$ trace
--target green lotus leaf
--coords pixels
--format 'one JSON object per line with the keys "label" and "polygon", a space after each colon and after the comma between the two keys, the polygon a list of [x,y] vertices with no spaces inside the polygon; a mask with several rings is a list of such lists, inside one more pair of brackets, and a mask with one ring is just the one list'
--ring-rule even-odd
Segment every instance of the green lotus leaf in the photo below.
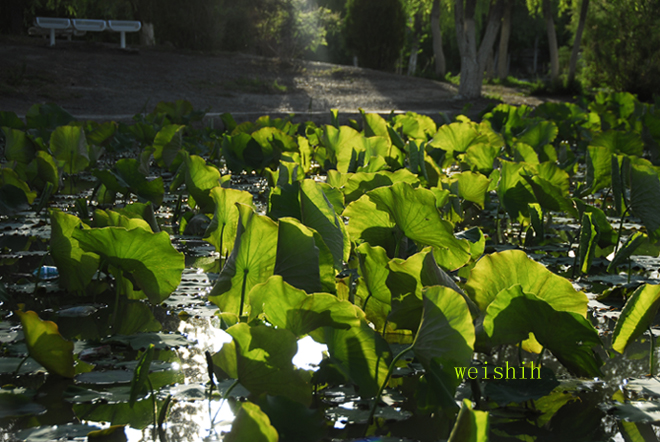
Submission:
{"label": "green lotus leaf", "polygon": [[[249,293],[250,309],[249,322],[263,313],[268,321],[279,328],[286,328],[299,338],[321,327],[332,327],[342,329],[347,329],[353,326],[359,326],[364,314],[355,306],[349,302],[340,300],[334,295],[323,293],[307,294],[285,282],[279,275],[273,275],[264,283],[256,285]],[[315,334],[316,339],[321,338],[323,335]]]}
{"label": "green lotus leaf", "polygon": [[308,408],[298,402],[293,401],[283,396],[261,396],[257,402],[261,409],[268,417],[280,436],[281,441],[287,440],[301,442],[317,442],[322,441],[328,430],[327,420],[323,411],[313,408]]}
{"label": "green lotus leaf", "polygon": [[123,227],[129,230],[136,228],[140,228],[148,232],[152,232],[151,226],[144,220],[139,218],[130,218],[112,210],[104,210],[96,209],[94,213],[94,219],[95,227]]}
{"label": "green lotus leaf", "polygon": [[350,240],[344,222],[336,213],[329,199],[325,194],[321,185],[313,180],[307,179],[302,182],[300,186],[300,203],[301,215],[300,219],[302,223],[318,232],[332,254],[334,261],[334,265],[337,270],[343,269],[343,263],[348,261],[350,253]]}
{"label": "green lotus leaf", "polygon": [[591,221],[596,227],[599,233],[597,240],[599,247],[603,249],[615,244],[617,240],[617,233],[610,224],[605,213],[600,209],[584,203],[580,200],[575,199],[575,201],[579,211],[583,213],[589,213],[591,216]]}
{"label": "green lotus leaf", "polygon": [[53,157],[48,153],[44,151],[37,151],[34,159],[31,164],[34,164],[34,170],[35,168],[34,176],[30,181],[31,185],[32,185],[39,189],[44,189],[48,182],[53,185],[53,192],[56,192],[59,187],[60,182],[60,178],[57,166]]}
{"label": "green lotus leaf", "polygon": [[14,129],[22,130],[26,130],[26,125],[18,116],[15,112],[7,111],[0,111],[0,127],[6,127]]}
{"label": "green lotus leaf", "polygon": [[356,296],[360,298],[360,304],[356,300],[356,305],[360,305],[365,314],[367,319],[374,324],[377,330],[382,331],[388,321],[388,316],[391,310],[391,293],[386,284],[387,279],[390,272],[387,266],[389,259],[385,250],[381,246],[373,247],[367,243],[362,243],[356,250],[359,266],[358,270],[361,277],[357,282]]}
{"label": "green lotus leaf", "polygon": [[267,217],[258,215],[254,211],[252,207],[236,203],[239,213],[237,233],[234,247],[209,296],[209,300],[219,306],[221,311],[241,315],[245,314],[244,308],[247,304],[247,295],[255,285],[264,282],[273,274],[277,250],[277,225]]}
{"label": "green lotus leaf", "polygon": [[[554,121],[539,121],[529,126],[521,133],[516,137],[516,141],[524,143],[532,147],[537,153],[542,154],[543,150],[543,147],[553,142],[557,136],[558,132],[558,128]],[[541,159],[541,161],[547,161],[547,159]]]}
{"label": "green lotus leaf", "polygon": [[33,143],[24,131],[15,129],[8,127],[2,127],[1,129],[5,136],[5,145],[4,150],[5,158],[9,161],[15,161],[26,164],[34,159],[36,152],[36,148]]}
{"label": "green lotus leaf", "polygon": [[617,153],[638,156],[642,156],[644,144],[640,134],[630,131],[608,130],[596,135],[590,143],[590,146],[597,146],[605,148],[611,153]]}
{"label": "green lotus leaf", "polygon": [[395,172],[383,171],[373,173],[363,172],[352,174],[346,176],[347,180],[343,185],[336,187],[340,187],[345,197],[346,204],[352,202],[358,199],[367,192],[376,188],[388,186],[398,182],[407,182],[416,187],[419,183],[419,178],[407,169],[400,169]]}
{"label": "green lotus leaf", "polygon": [[[391,294],[391,302],[392,311],[387,319],[398,329],[417,330],[422,316],[423,300],[422,291],[424,287],[440,285],[449,288],[463,295],[463,291],[455,283],[436,263],[431,248],[427,248],[405,260],[395,258],[389,261],[387,267],[389,271],[386,282],[388,290]],[[477,313],[476,306],[472,305],[472,301],[466,298],[471,308]]]}
{"label": "green lotus leaf", "polygon": [[437,127],[434,121],[428,116],[409,111],[402,115],[397,115],[392,119],[391,124],[394,130],[399,132],[404,136],[413,139],[426,140],[431,137],[436,133]]}
{"label": "green lotus leaf", "polygon": [[54,209],[50,211],[51,228],[50,251],[60,276],[60,285],[67,290],[74,292],[83,292],[91,281],[99,266],[100,257],[95,253],[87,252],[81,248],[77,239],[73,238],[73,232],[81,226],[86,227],[78,217]]}
{"label": "green lotus leaf", "polygon": [[207,229],[203,239],[215,246],[216,251],[222,256],[227,256],[233,248],[237,232],[239,219],[239,213],[236,203],[240,203],[247,206],[253,206],[253,196],[248,192],[235,189],[225,188],[217,186],[210,190],[210,195],[215,204],[215,210],[213,218]]}
{"label": "green lotus leaf", "polygon": [[[413,189],[408,183],[402,182],[392,186],[375,189],[367,194],[368,198],[375,203],[378,210],[388,213],[392,220],[404,235],[419,244],[433,246],[437,263],[442,267],[449,270],[454,270],[466,264],[470,259],[469,246],[466,240],[459,240],[453,235],[452,226],[444,220],[435,205],[436,201],[435,196],[431,191],[424,189]],[[372,217],[373,213],[363,213],[362,216]],[[383,245],[377,243],[371,245]]]}
{"label": "green lotus leaf", "polygon": [[53,156],[56,160],[60,169],[70,174],[78,173],[86,169],[89,164],[89,160],[87,143],[83,129],[77,126],[60,126],[55,129],[51,135],[50,140],[50,150]]}
{"label": "green lotus leaf", "polygon": [[33,401],[36,392],[25,391],[24,389],[1,388],[0,391],[0,418],[4,419],[9,417],[34,416],[43,414],[47,411],[46,407]]}
{"label": "green lotus leaf", "polygon": [[485,411],[478,411],[472,409],[471,403],[468,399],[464,399],[454,427],[452,429],[448,442],[486,442],[489,438],[489,413]]}
{"label": "green lotus leaf", "polygon": [[441,149],[446,152],[448,156],[452,156],[454,152],[466,152],[469,147],[478,144],[487,144],[489,140],[487,135],[480,133],[480,128],[478,124],[473,122],[456,122],[450,124],[441,126],[428,145],[432,148]]}
{"label": "green lotus leaf", "polygon": [[388,369],[392,356],[389,346],[385,340],[362,318],[357,326],[352,326],[348,329],[329,327],[324,328],[324,341],[328,347],[331,363],[346,377],[359,387],[360,395],[365,398],[375,396],[388,375]]}
{"label": "green lotus leaf", "polygon": [[56,324],[50,321],[41,320],[37,314],[32,311],[24,312],[20,310],[16,312],[20,317],[24,335],[29,354],[34,359],[47,369],[51,373],[55,373],[63,377],[69,378],[73,378],[75,374],[73,352],[73,342],[64,339],[60,333]]}
{"label": "green lotus leaf", "polygon": [[657,201],[660,201],[660,181],[657,172],[650,165],[636,164],[630,164],[630,204],[633,214],[641,219],[649,232],[655,232],[660,226],[660,206]]}
{"label": "green lotus leaf", "polygon": [[468,201],[473,202],[483,208],[484,206],[486,194],[490,184],[490,180],[482,174],[467,171],[458,174],[458,183],[459,195]]}
{"label": "green lotus leaf", "polygon": [[136,218],[141,219],[147,222],[153,232],[159,232],[160,228],[156,219],[154,212],[153,204],[147,203],[139,203],[135,202],[118,209],[119,213],[129,218]]}
{"label": "green lotus leaf", "polygon": [[592,213],[583,213],[582,220],[582,224],[580,233],[579,252],[580,271],[585,274],[589,272],[596,250],[596,248],[600,234],[598,227],[592,220]]}
{"label": "green lotus leaf", "polygon": [[588,187],[590,192],[594,192],[612,185],[611,176],[612,178],[612,152],[607,147],[590,145],[587,149],[586,164],[587,168],[586,177],[586,184]]}
{"label": "green lotus leaf", "polygon": [[278,225],[278,233],[276,262],[274,270],[274,275],[281,275],[286,282],[309,293],[324,291],[332,293],[336,292],[335,283],[335,276],[333,256],[321,237],[316,231],[307,227],[294,218],[280,218]]}
{"label": "green lotus leaf", "polygon": [[397,244],[400,239],[396,237],[396,225],[389,213],[378,209],[376,203],[371,200],[368,195],[364,195],[357,200],[349,204],[343,212],[343,216],[349,218],[347,229],[349,235],[352,240],[358,242],[366,242],[373,246],[380,246],[384,248],[389,256],[394,256]]}
{"label": "green lotus leaf", "polygon": [[227,374],[235,374],[239,382],[252,393],[256,395],[264,393],[284,396],[309,406],[312,398],[312,388],[310,382],[310,376],[306,371],[297,369],[293,365],[291,361],[297,350],[297,338],[291,331],[260,325],[251,327],[244,323],[238,323],[225,331],[235,339],[229,344],[225,344],[221,350],[213,356],[213,362]]}
{"label": "green lotus leaf", "polygon": [[83,250],[95,253],[102,257],[103,261],[120,270],[124,276],[134,282],[144,293],[152,303],[156,304],[160,303],[165,299],[178,287],[184,267],[184,256],[172,247],[169,236],[166,232],[152,233],[140,228],[130,230],[120,227],[106,227],[95,229],[75,229],[72,234],[73,238],[77,240]]}
{"label": "green lotus leaf", "polygon": [[511,148],[514,158],[515,162],[523,162],[531,164],[540,164],[540,161],[536,152],[533,147],[527,144],[520,142],[516,142]]}
{"label": "green lotus leaf", "polygon": [[138,360],[138,362],[134,370],[131,382],[129,403],[132,407],[134,405],[138,397],[147,393],[150,391],[148,377],[149,379],[149,372],[151,364],[154,358],[154,352],[155,348],[153,344],[152,344],[147,347]]}
{"label": "green lotus leaf", "polygon": [[366,137],[379,136],[389,137],[386,120],[377,113],[365,113],[363,109],[359,109],[363,122],[364,133]]}
{"label": "green lotus leaf", "polygon": [[567,173],[551,162],[546,162],[529,168],[522,176],[529,184],[538,202],[544,209],[552,211],[563,211],[577,218],[578,214],[574,204],[569,195],[569,177]]}
{"label": "green lotus leaf", "polygon": [[343,126],[336,128],[327,124],[324,129],[324,133],[321,140],[322,146],[326,148],[329,154],[330,161],[335,164],[337,170],[342,173],[354,172],[360,164],[358,164],[358,157],[366,152],[369,144],[368,139],[351,127]]}
{"label": "green lotus leaf", "polygon": [[508,213],[512,220],[518,220],[528,216],[528,204],[537,202],[530,184],[524,179],[522,174],[525,170],[525,163],[514,163],[501,160],[501,176],[497,190],[499,199]]}
{"label": "green lotus leaf", "polygon": [[483,313],[499,293],[517,284],[521,285],[523,292],[532,294],[545,301],[555,310],[576,313],[582,317],[586,317],[588,299],[584,293],[575,290],[570,281],[553,273],[540,264],[530,259],[523,251],[515,250],[509,250],[484,256],[477,263],[471,272],[465,287],[467,293]]}
{"label": "green lotus leaf", "polygon": [[619,353],[623,353],[628,344],[633,341],[645,331],[646,331],[651,324],[660,306],[660,285],[654,285],[644,284],[637,289],[627,301],[616,323],[612,339],[612,348]]}
{"label": "green lotus leaf", "polygon": [[552,352],[555,357],[570,371],[579,376],[595,377],[600,375],[600,361],[594,354],[591,348],[601,344],[598,333],[584,316],[574,312],[557,310],[547,301],[525,291],[519,283],[499,292],[495,299],[488,305],[483,322],[483,329],[489,337],[491,345],[514,344],[523,341],[532,333],[541,345]]}
{"label": "green lotus leaf", "polygon": [[457,386],[463,381],[456,376],[455,367],[462,367],[469,366],[472,358],[475,339],[475,330],[468,305],[460,294],[450,288],[441,286],[432,286],[426,288],[423,293],[423,310],[422,319],[412,347],[416,357],[425,368],[427,378],[439,397],[444,407],[451,408],[455,407],[454,398]]}
{"label": "green lotus leaf", "polygon": [[626,241],[623,246],[619,249],[614,257],[608,266],[607,271],[610,272],[615,271],[618,265],[619,265],[629,258],[641,244],[648,240],[648,236],[644,233],[640,232],[634,232]]}
{"label": "green lotus leaf", "polygon": [[231,431],[224,436],[223,440],[230,442],[241,442],[245,441],[262,442],[279,442],[279,437],[278,432],[271,424],[269,417],[261,410],[259,406],[250,402],[244,402],[240,404],[240,408],[232,425]]}
{"label": "green lotus leaf", "polygon": [[122,159],[116,162],[115,168],[117,175],[126,183],[131,191],[137,195],[140,200],[149,201],[158,206],[162,204],[164,192],[163,181],[162,176],[152,180],[148,180],[139,170],[139,162],[134,159]]}
{"label": "green lotus leaf", "polygon": [[185,178],[186,188],[203,213],[212,213],[215,207],[214,203],[215,199],[208,193],[221,184],[221,175],[219,171],[215,166],[207,164],[203,158],[195,155],[184,155],[185,173]]}
{"label": "green lotus leaf", "polygon": [[261,145],[264,150],[272,149],[271,145],[275,145],[277,149],[283,152],[294,152],[298,151],[298,146],[295,138],[276,127],[263,127],[251,133],[254,140]]}
{"label": "green lotus leaf", "polygon": [[7,189],[11,189],[18,193],[22,192],[28,204],[32,204],[37,196],[36,192],[31,190],[27,183],[22,179],[18,175],[15,171],[6,167],[0,169],[0,187],[11,186]]}
{"label": "green lotus leaf", "polygon": [[12,216],[21,211],[29,210],[30,206],[27,196],[21,188],[11,184],[5,184],[0,186],[0,215],[8,216]]}
{"label": "green lotus leaf", "polygon": [[490,144],[480,143],[471,145],[465,152],[465,155],[462,156],[462,160],[469,165],[471,170],[488,176],[493,170],[494,162],[500,152],[500,148]]}
{"label": "green lotus leaf", "polygon": [[153,140],[153,145],[151,148],[153,151],[154,160],[159,167],[170,167],[182,146],[182,134],[185,128],[185,125],[172,124],[168,124],[158,131]]}

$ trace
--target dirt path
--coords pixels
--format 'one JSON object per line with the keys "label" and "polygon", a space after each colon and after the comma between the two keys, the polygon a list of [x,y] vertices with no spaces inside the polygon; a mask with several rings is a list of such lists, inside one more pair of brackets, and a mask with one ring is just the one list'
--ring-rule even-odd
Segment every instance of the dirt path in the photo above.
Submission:
{"label": "dirt path", "polygon": [[[179,51],[167,48],[142,48],[132,51],[121,51],[117,46],[86,41],[58,41],[55,47],[49,48],[44,40],[36,38],[2,36],[0,40],[0,111],[12,111],[23,116],[34,103],[55,102],[79,118],[124,119],[144,110],[149,111],[160,101],[190,100],[195,109],[206,109],[213,114],[231,112],[237,120],[249,120],[265,114],[277,115],[294,113],[303,118],[327,117],[330,109],[337,108],[341,114],[355,114],[359,108],[372,112],[409,111],[433,115],[443,112],[453,115],[469,107],[469,113],[475,115],[494,100],[482,99],[470,103],[455,99],[456,87],[447,83],[325,63],[290,60],[279,60],[234,53],[204,54]],[[535,105],[542,101],[532,97],[523,97],[517,90],[500,88],[493,93],[510,103]]]}

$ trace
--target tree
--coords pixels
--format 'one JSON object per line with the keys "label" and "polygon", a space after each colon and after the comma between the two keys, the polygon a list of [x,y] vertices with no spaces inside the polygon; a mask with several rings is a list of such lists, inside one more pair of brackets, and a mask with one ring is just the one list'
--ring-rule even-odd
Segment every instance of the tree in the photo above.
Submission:
{"label": "tree", "polygon": [[491,0],[486,29],[480,45],[477,52],[477,41],[475,20],[476,0],[456,0],[455,7],[455,16],[457,39],[461,60],[461,69],[459,89],[459,96],[467,99],[480,98],[485,67],[493,47],[498,32],[503,11],[502,0]]}
{"label": "tree", "polygon": [[508,49],[511,26],[511,17],[513,2],[513,0],[505,0],[505,4],[504,8],[501,33],[500,35],[497,74],[499,79],[503,79],[507,77],[508,73]]}
{"label": "tree", "polygon": [[578,26],[575,35],[569,66],[569,70],[567,83],[569,86],[574,82],[576,73],[577,63],[581,42],[583,32],[586,22],[588,6],[589,6],[589,0],[582,0],[580,10]]}
{"label": "tree", "polygon": [[433,43],[433,50],[435,62],[435,74],[440,77],[444,77],[446,73],[446,63],[443,49],[442,38],[442,30],[440,26],[441,0],[433,0],[433,3],[431,13],[431,27]]}
{"label": "tree", "polygon": [[551,0],[542,0],[542,8],[544,19],[546,23],[546,27],[549,46],[551,73],[551,80],[552,84],[556,84],[559,79],[559,54],[556,31],[555,28]]}
{"label": "tree", "polygon": [[349,0],[347,4],[346,19],[346,25],[345,29],[347,46],[354,51],[358,58],[360,65],[370,68],[388,70],[392,70],[403,46],[405,37],[406,18],[403,6],[399,0]]}

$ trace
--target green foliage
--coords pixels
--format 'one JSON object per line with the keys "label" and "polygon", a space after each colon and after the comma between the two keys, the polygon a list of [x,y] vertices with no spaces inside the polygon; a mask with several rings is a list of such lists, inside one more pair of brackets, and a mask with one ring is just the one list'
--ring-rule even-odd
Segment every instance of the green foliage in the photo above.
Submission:
{"label": "green foliage", "polygon": [[591,2],[584,38],[584,67],[581,74],[590,86],[598,88],[605,86],[617,91],[627,91],[638,95],[645,100],[650,100],[655,93],[660,95],[660,37],[655,30],[660,26],[660,4],[653,0],[619,0],[615,1]]}
{"label": "green foliage", "polygon": [[349,0],[346,5],[346,19],[345,30],[347,46],[354,51],[358,58],[358,63],[362,66],[375,69],[393,70],[395,62],[403,45],[406,22],[401,0]]}

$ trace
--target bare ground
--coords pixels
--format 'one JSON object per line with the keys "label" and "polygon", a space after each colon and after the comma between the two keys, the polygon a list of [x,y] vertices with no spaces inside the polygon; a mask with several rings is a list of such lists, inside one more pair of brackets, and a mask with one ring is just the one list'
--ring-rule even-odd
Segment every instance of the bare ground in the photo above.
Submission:
{"label": "bare ground", "polygon": [[[208,110],[211,114],[232,113],[238,121],[252,119],[262,115],[295,114],[302,119],[321,119],[329,117],[329,109],[338,109],[341,114],[354,115],[361,108],[368,112],[412,111],[438,117],[439,112],[453,115],[465,110],[473,117],[490,104],[499,101],[486,98],[470,101],[456,99],[457,87],[448,83],[326,63],[266,58],[236,53],[200,53],[164,48],[142,48],[123,51],[116,45],[79,40],[70,42],[59,39],[55,47],[48,47],[46,40],[38,38],[0,36],[0,111],[12,111],[23,116],[32,104],[54,102],[78,117],[89,119],[124,119],[143,111],[151,111],[159,101],[189,100],[195,109]],[[519,90],[498,86],[485,86],[484,94],[509,103],[535,105],[544,101],[535,97],[525,97]]]}

